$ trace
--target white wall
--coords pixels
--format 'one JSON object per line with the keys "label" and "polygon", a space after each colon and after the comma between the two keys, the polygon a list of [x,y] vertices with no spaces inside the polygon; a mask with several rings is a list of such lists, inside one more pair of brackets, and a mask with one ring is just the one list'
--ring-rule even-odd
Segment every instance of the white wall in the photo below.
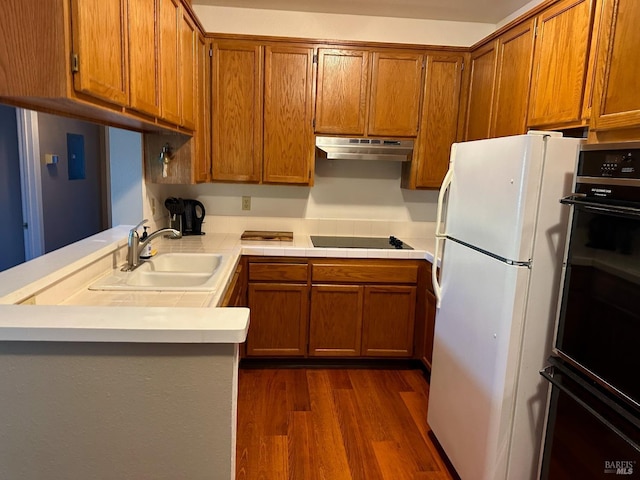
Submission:
{"label": "white wall", "polygon": [[[315,219],[359,219],[430,222],[435,220],[435,210],[437,199],[437,191],[408,191],[400,188],[401,164],[397,162],[375,161],[338,161],[316,160],[315,186],[311,187],[267,185],[227,184],[219,183],[195,185],[146,185],[149,191],[161,206],[167,197],[176,196],[187,198],[196,198],[204,204],[208,215],[270,217],[283,217]],[[241,211],[241,196],[252,196],[252,211]]]}
{"label": "white wall", "polygon": [[109,163],[110,183],[111,226],[124,225],[135,225],[143,219],[143,199],[142,140],[141,134],[116,128],[107,128],[107,158]]}
{"label": "white wall", "polygon": [[532,9],[547,0],[531,0],[530,2],[498,22],[496,25],[496,29],[500,28],[521,15]]}
{"label": "white wall", "polygon": [[298,37],[324,39],[353,40],[381,42],[408,43],[435,45],[470,46],[495,30],[495,25],[482,23],[459,22],[336,14],[327,14],[311,12],[303,12],[194,5],[194,10],[207,32]]}
{"label": "white wall", "polygon": [[[97,233],[103,230],[103,200],[101,126],[79,120],[38,112],[38,126],[41,155],[54,154],[59,155],[59,163],[51,165],[41,164],[41,177],[45,252],[51,251]],[[84,135],[85,179],[69,180],[68,171],[67,133]]]}

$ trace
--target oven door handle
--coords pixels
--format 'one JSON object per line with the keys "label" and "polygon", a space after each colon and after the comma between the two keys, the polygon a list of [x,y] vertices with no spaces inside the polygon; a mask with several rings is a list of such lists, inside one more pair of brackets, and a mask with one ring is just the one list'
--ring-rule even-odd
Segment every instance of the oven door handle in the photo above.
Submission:
{"label": "oven door handle", "polygon": [[561,199],[559,203],[571,205],[583,208],[588,211],[599,213],[606,213],[626,216],[631,217],[640,217],[640,208],[629,207],[625,206],[598,203],[596,202],[591,202],[584,199],[584,195],[578,194],[573,194]]}
{"label": "oven door handle", "polygon": [[[621,431],[602,415],[579,396],[554,378],[554,376],[557,366],[551,365],[538,372],[555,387],[570,397],[594,416],[609,429],[614,432],[623,439],[636,450],[640,453],[640,445],[623,432]],[[572,380],[576,381],[582,387],[594,394],[595,393],[584,380],[571,375]],[[604,398],[600,398],[600,395],[595,395],[606,404],[611,407],[609,399]]]}

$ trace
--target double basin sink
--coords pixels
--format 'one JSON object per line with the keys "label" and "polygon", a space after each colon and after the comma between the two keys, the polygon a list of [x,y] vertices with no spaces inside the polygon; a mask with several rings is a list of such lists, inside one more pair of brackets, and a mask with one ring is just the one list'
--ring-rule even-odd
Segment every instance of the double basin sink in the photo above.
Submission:
{"label": "double basin sink", "polygon": [[92,284],[88,289],[93,290],[146,291],[187,291],[210,292],[215,291],[223,266],[228,259],[228,255],[218,254],[196,253],[164,253],[159,254],[144,262],[134,270],[129,272],[115,271]]}

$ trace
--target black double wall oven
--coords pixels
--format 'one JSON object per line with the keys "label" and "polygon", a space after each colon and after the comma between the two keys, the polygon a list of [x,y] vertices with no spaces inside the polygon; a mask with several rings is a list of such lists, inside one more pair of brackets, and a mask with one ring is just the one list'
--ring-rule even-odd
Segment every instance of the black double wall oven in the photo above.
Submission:
{"label": "black double wall oven", "polygon": [[552,385],[541,471],[541,478],[546,480],[640,478],[640,143],[611,145],[583,145],[578,164],[574,193],[561,201],[573,210],[563,275],[563,288],[555,347],[548,366],[541,373]]}

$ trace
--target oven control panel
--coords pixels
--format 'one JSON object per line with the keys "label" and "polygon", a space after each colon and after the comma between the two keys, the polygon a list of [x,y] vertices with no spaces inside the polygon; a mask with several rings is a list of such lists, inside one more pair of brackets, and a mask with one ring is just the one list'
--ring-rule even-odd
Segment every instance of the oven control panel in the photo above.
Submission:
{"label": "oven control panel", "polygon": [[600,177],[621,178],[636,179],[640,178],[640,149],[627,149],[625,150],[586,150],[581,152],[578,167],[578,176],[593,177]]}

